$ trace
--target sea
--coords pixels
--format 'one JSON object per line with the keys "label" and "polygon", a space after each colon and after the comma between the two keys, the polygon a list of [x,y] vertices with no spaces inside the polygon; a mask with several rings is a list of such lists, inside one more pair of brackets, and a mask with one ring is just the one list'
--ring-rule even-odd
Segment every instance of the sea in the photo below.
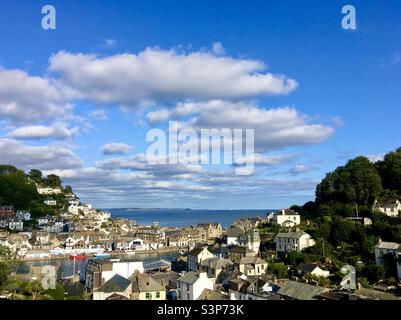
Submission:
{"label": "sea", "polygon": [[194,226],[201,223],[219,222],[223,228],[228,228],[237,220],[243,218],[248,218],[260,216],[264,216],[268,213],[274,211],[273,209],[255,210],[206,210],[184,209],[148,209],[126,208],[102,209],[109,212],[110,212],[113,218],[126,218],[131,220],[135,220],[137,224],[146,225],[152,225],[153,222],[158,222],[161,226],[182,227]]}

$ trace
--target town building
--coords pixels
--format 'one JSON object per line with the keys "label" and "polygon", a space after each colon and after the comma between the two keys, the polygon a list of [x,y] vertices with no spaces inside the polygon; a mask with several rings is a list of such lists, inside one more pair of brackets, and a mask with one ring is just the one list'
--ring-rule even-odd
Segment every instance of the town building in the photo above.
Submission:
{"label": "town building", "polygon": [[318,300],[317,296],[329,291],[329,289],[322,287],[314,285],[307,284],[302,282],[292,281],[287,281],[281,285],[277,292],[283,300]]}
{"label": "town building", "polygon": [[0,218],[13,218],[15,215],[15,210],[14,212],[13,206],[0,206]]}
{"label": "town building", "polygon": [[93,290],[97,289],[110,279],[117,274],[127,279],[131,277],[135,272],[144,273],[143,261],[134,261],[127,259],[89,259],[86,268],[86,274],[85,285],[87,289]]}
{"label": "town building", "polygon": [[177,285],[178,297],[177,295],[178,300],[196,300],[201,297],[205,289],[214,290],[214,279],[208,277],[206,272],[201,272],[189,271],[177,279]]}
{"label": "town building", "polygon": [[50,195],[55,194],[55,195],[59,194],[63,193],[62,192],[61,188],[57,188],[43,187],[37,187],[37,190],[39,194],[44,195]]}
{"label": "town building", "polygon": [[260,246],[260,241],[261,243],[260,237],[259,230],[255,228],[253,228],[242,234],[240,235],[238,241],[238,245],[244,247],[248,249],[256,255],[258,254]]}
{"label": "town building", "polygon": [[379,265],[383,265],[385,256],[388,254],[392,255],[394,257],[394,261],[397,265],[397,273],[398,279],[400,279],[401,281],[401,244],[393,242],[387,242],[381,241],[376,245],[375,250],[375,256],[376,264]]}
{"label": "town building", "polygon": [[55,206],[57,205],[57,201],[53,199],[48,199],[44,201],[44,204],[51,206]]}
{"label": "town building", "polygon": [[330,272],[319,267],[318,264],[314,263],[300,263],[296,268],[297,274],[298,276],[303,277],[309,275],[311,275],[319,277],[328,277],[330,276]]}
{"label": "town building", "polygon": [[372,209],[375,211],[378,211],[383,213],[391,217],[398,217],[401,211],[401,203],[399,200],[395,200],[397,201],[391,202],[375,201],[375,202]]}
{"label": "town building", "polygon": [[301,223],[301,218],[299,214],[295,211],[290,209],[282,209],[281,211],[274,214],[273,217],[273,221],[281,226],[285,227],[289,227],[291,228]]}
{"label": "town building", "polygon": [[220,223],[209,223],[205,224],[198,224],[197,227],[198,228],[205,230],[207,234],[207,239],[211,239],[220,238],[222,235],[222,227]]}
{"label": "town building", "polygon": [[130,299],[132,291],[132,286],[131,281],[118,274],[116,274],[108,280],[102,285],[98,288],[93,291],[93,300],[105,300],[111,296],[116,294],[124,297]]}
{"label": "town building", "polygon": [[196,271],[200,270],[201,265],[204,260],[215,257],[214,256],[210,251],[209,251],[207,247],[195,247],[195,248],[191,250],[188,254],[188,270],[191,271]]}
{"label": "town building", "polygon": [[268,264],[266,261],[258,257],[242,257],[239,262],[239,271],[246,275],[247,277],[252,276],[260,276],[264,274],[266,272]]}
{"label": "town building", "polygon": [[297,232],[278,233],[275,238],[276,246],[276,256],[280,258],[286,256],[288,252],[295,251],[299,252],[305,249],[315,245],[315,241],[308,233],[301,231],[295,231]]}
{"label": "town building", "polygon": [[18,210],[16,214],[16,219],[24,221],[28,221],[31,220],[31,213],[25,210]]}
{"label": "town building", "polygon": [[24,223],[23,221],[13,220],[9,222],[8,228],[11,230],[18,231],[22,231],[24,227]]}
{"label": "town building", "polygon": [[135,273],[130,279],[132,282],[132,291],[131,300],[166,300],[166,291],[165,287],[155,280],[151,275],[147,274],[141,274]]}

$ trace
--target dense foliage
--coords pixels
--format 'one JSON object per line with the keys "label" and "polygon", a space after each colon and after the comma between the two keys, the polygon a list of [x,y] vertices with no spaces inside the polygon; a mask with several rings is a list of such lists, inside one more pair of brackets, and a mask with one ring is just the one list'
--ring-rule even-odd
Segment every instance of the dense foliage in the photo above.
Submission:
{"label": "dense foliage", "polygon": [[[0,165],[0,205],[12,205],[17,210],[29,210],[34,217],[49,215],[56,215],[58,207],[52,207],[44,204],[45,196],[42,196],[38,193],[36,185],[43,187],[61,188],[61,181],[59,177],[55,175],[48,175],[47,177],[43,177],[42,172],[38,170],[34,169],[27,174],[23,171],[9,165]],[[52,196],[61,206],[65,206],[65,196],[61,194],[62,195]],[[72,191],[71,186],[67,189]]]}

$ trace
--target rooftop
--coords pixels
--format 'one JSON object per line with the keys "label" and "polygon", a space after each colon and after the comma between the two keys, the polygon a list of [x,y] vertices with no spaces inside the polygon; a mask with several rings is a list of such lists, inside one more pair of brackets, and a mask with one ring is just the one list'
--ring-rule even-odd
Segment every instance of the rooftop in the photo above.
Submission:
{"label": "rooftop", "polygon": [[387,249],[398,250],[396,249],[400,248],[400,244],[398,243],[393,242],[389,242],[381,241],[376,247],[376,248],[381,249]]}
{"label": "rooftop", "polygon": [[316,300],[315,296],[317,296],[323,293],[328,291],[328,289],[323,287],[317,286],[295,281],[288,281],[280,286],[280,288],[278,291],[279,294],[293,299],[300,300]]}
{"label": "rooftop", "polygon": [[186,273],[179,278],[178,277],[178,281],[190,284],[194,284],[199,278],[199,273],[197,272],[191,271]]}
{"label": "rooftop", "polygon": [[101,286],[97,291],[102,292],[110,293],[115,292],[124,292],[128,287],[131,283],[129,280],[125,278],[118,274],[116,274],[110,279]]}

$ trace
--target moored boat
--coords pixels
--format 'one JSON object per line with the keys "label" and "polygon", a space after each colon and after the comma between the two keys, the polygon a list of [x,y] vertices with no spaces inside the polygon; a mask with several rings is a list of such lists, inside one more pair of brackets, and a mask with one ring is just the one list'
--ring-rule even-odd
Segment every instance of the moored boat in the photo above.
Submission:
{"label": "moored boat", "polygon": [[86,258],[87,257],[83,254],[71,254],[70,257],[70,259],[76,261],[85,260]]}

